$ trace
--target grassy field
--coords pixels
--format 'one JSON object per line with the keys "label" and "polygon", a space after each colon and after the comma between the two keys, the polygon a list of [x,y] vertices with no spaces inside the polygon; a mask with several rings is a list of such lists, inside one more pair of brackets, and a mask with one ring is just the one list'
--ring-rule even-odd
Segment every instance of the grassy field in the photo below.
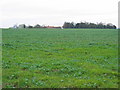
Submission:
{"label": "grassy field", "polygon": [[118,86],[118,32],[117,30],[113,30],[105,29],[107,30],[99,29],[45,29],[3,29],[2,32],[2,41],[3,39],[2,48],[2,77],[3,81],[2,83],[4,88],[117,88]]}

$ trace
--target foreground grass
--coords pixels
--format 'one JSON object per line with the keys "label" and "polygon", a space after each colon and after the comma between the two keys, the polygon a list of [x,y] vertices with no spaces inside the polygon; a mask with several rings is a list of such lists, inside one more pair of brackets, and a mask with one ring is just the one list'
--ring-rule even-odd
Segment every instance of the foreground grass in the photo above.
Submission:
{"label": "foreground grass", "polygon": [[117,44],[117,35],[118,31],[116,30],[105,30],[99,29],[101,30],[91,29],[92,30],[87,29],[83,30],[73,29],[67,29],[63,30],[59,29],[23,29],[17,30],[13,29],[9,29],[7,30],[3,30],[3,44],[2,42],[3,49],[2,51],[3,55],[2,59],[3,67],[3,87],[6,88],[27,88],[25,87],[32,88],[117,88],[118,86],[118,62],[117,58],[118,54],[117,49],[118,45]]}

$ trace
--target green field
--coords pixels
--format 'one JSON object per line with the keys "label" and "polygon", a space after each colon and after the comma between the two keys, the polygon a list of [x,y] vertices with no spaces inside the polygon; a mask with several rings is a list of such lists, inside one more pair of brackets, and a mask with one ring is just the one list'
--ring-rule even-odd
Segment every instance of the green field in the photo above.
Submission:
{"label": "green field", "polygon": [[2,47],[2,83],[4,88],[118,88],[118,30],[111,29],[111,30],[107,29],[103,30],[104,29],[3,29],[2,32],[2,42],[3,40]]}

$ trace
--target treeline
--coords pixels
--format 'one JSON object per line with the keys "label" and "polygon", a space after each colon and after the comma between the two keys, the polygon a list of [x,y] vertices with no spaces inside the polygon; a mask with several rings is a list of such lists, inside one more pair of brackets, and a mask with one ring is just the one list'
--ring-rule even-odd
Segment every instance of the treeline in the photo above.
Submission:
{"label": "treeline", "polygon": [[49,26],[41,25],[37,24],[33,26],[32,25],[28,25],[28,26],[24,24],[16,25],[15,25],[12,27],[10,28],[61,28],[59,29],[68,28],[91,28],[104,29],[116,29],[117,27],[111,23],[105,24],[101,22],[96,24],[94,23],[89,22],[91,23],[88,22],[82,22],[78,23],[70,22],[64,22],[63,26],[62,27],[58,26],[58,27],[53,26]]}
{"label": "treeline", "polygon": [[101,22],[102,23],[96,23],[98,24],[86,22],[75,23],[73,22],[66,22],[63,24],[63,28],[92,28],[105,29],[116,29],[117,27],[111,23],[105,24]]}
{"label": "treeline", "polygon": [[32,25],[28,25],[28,26],[24,24],[19,24],[21,25],[15,25],[12,27],[10,28],[62,28],[59,26],[57,27],[53,26],[49,26],[41,25],[37,24],[33,26]]}

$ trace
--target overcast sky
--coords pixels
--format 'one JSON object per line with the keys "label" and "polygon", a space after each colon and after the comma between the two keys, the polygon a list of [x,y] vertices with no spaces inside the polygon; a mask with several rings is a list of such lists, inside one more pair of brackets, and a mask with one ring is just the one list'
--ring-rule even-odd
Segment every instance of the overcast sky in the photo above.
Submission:
{"label": "overcast sky", "polygon": [[114,25],[118,25],[118,1],[120,0],[1,0],[0,5],[0,19],[2,20],[2,24],[0,21],[0,27],[9,27],[14,25],[15,24],[20,24],[33,25],[37,24],[44,25],[42,24],[47,25],[62,26],[65,21],[72,22],[79,22],[84,21],[96,23],[98,22],[109,23],[113,23]]}

